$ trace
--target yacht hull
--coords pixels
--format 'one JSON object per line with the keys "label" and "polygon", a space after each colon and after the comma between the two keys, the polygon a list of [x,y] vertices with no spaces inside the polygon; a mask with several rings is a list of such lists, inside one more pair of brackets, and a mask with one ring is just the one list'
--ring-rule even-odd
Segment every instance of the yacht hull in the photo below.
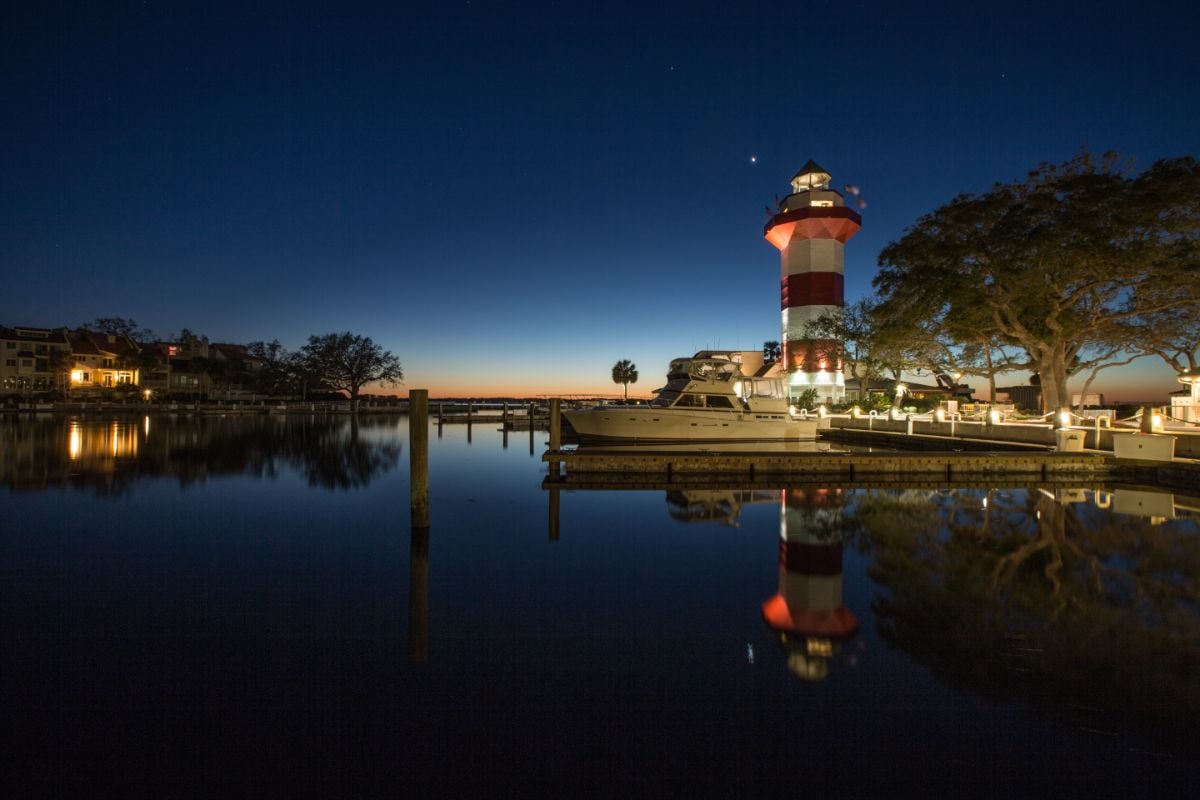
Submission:
{"label": "yacht hull", "polygon": [[781,414],[701,409],[658,408],[642,406],[604,406],[595,408],[563,411],[564,416],[582,440],[591,441],[675,442],[780,441],[813,440],[817,438],[818,420],[814,418],[798,419]]}

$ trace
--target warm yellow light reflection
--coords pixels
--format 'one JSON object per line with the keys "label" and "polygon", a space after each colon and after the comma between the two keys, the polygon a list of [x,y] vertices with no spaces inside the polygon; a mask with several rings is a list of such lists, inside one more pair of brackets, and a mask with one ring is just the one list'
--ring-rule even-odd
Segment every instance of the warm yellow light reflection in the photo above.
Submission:
{"label": "warm yellow light reflection", "polygon": [[806,640],[807,651],[809,655],[818,656],[827,658],[833,656],[833,644],[831,640],[813,637]]}
{"label": "warm yellow light reflection", "polygon": [[[69,428],[68,441],[68,454],[71,461],[104,462],[116,458],[137,457],[140,436],[137,424],[133,422],[115,422],[100,424],[89,424],[78,421],[72,421]],[[148,431],[148,418],[143,424]]]}
{"label": "warm yellow light reflection", "polygon": [[144,417],[143,424],[144,433],[147,438],[150,430],[150,418],[148,415]]}
{"label": "warm yellow light reflection", "polygon": [[77,421],[73,421],[70,425],[69,434],[69,456],[71,460],[75,460],[79,458],[81,450],[81,438],[82,440],[80,425]]}

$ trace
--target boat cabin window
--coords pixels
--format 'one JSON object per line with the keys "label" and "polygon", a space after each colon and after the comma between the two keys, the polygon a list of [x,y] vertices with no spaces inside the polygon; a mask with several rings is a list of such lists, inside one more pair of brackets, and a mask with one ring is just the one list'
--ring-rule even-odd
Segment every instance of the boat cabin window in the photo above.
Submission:
{"label": "boat cabin window", "polygon": [[703,407],[703,401],[702,396],[691,394],[681,394],[674,406],[677,407]]}
{"label": "boat cabin window", "polygon": [[679,396],[679,392],[672,390],[663,390],[651,401],[650,405],[654,407],[670,407]]}
{"label": "boat cabin window", "polygon": [[751,392],[753,397],[785,397],[782,381],[777,379],[758,379],[751,382]]}
{"label": "boat cabin window", "polygon": [[707,407],[712,408],[717,408],[732,409],[734,406],[728,397],[720,395],[708,395],[705,397]]}

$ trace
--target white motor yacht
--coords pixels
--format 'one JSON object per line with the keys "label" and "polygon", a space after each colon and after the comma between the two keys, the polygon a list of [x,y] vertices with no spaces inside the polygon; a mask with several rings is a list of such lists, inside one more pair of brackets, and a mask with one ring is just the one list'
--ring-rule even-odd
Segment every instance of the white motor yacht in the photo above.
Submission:
{"label": "white motor yacht", "polygon": [[739,363],[718,356],[673,359],[664,385],[648,405],[613,404],[562,412],[575,431],[584,441],[680,442],[813,440],[817,435],[818,418],[789,408],[783,379],[779,377],[756,377],[743,375]]}

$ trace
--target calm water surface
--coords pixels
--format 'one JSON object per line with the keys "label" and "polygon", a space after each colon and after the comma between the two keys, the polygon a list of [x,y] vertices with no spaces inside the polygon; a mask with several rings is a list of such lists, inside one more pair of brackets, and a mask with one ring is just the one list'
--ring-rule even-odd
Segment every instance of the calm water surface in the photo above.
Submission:
{"label": "calm water surface", "polygon": [[3,751],[4,796],[58,795],[189,796],[296,794],[325,796],[616,795],[882,795],[907,789],[937,796],[958,785],[995,797],[1033,788],[1102,796],[1193,791],[1200,773],[1200,546],[1196,500],[1115,485],[883,486],[816,484],[573,490],[559,492],[555,521],[541,457],[546,433],[503,435],[491,425],[449,426],[430,435],[431,531],[409,530],[407,418],[325,419],[270,417],[9,418],[0,419],[0,689],[9,744]]}

